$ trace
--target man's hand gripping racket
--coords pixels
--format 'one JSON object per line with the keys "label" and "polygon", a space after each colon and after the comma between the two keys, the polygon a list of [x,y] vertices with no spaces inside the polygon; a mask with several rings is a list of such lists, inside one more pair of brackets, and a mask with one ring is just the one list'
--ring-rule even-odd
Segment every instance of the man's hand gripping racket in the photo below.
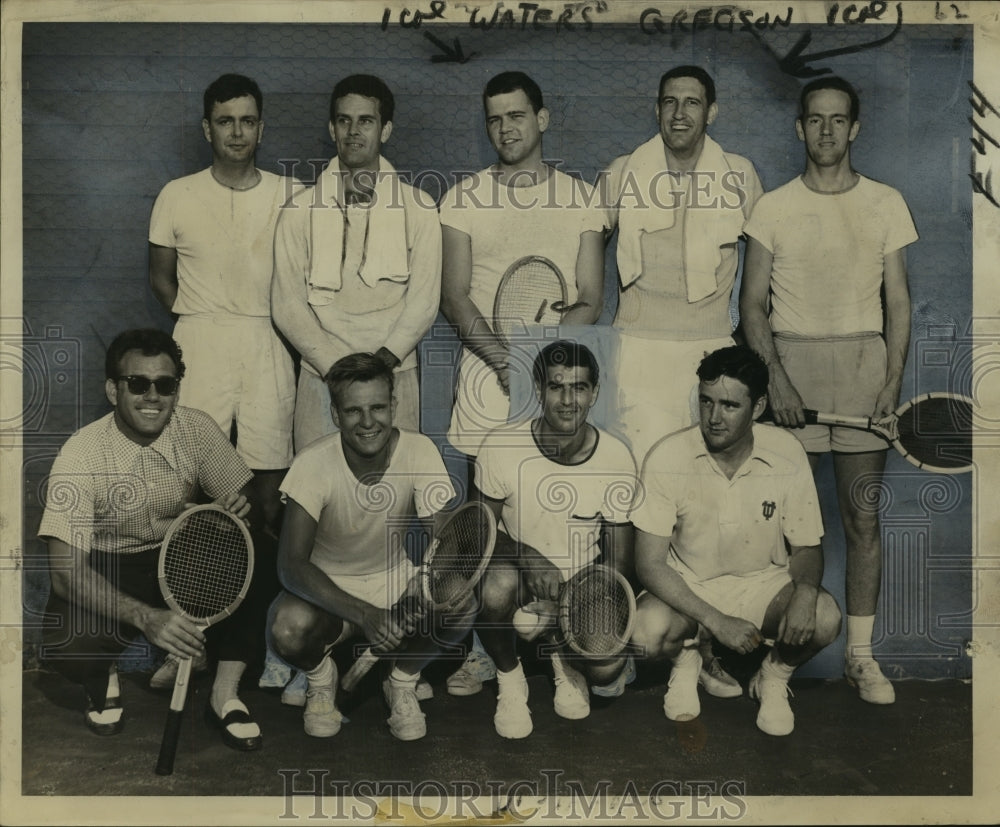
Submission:
{"label": "man's hand gripping racket", "polygon": [[[493,553],[497,530],[493,513],[483,503],[471,502],[459,507],[438,531],[424,558],[417,575],[420,587],[418,596],[411,590],[392,607],[394,619],[400,627],[407,628],[420,617],[430,612],[441,615],[460,608],[469,598],[485,572]],[[378,660],[389,652],[376,642],[366,649],[342,678],[341,687],[344,692],[352,692]]]}
{"label": "man's hand gripping racket", "polygon": [[[253,545],[248,529],[240,518],[220,505],[198,505],[186,510],[171,523],[162,542],[158,566],[158,581],[164,600],[170,608],[192,620],[203,629],[233,613],[247,594],[253,574]],[[168,775],[172,773],[191,672],[191,657],[180,659],[156,768],[157,774]]]}

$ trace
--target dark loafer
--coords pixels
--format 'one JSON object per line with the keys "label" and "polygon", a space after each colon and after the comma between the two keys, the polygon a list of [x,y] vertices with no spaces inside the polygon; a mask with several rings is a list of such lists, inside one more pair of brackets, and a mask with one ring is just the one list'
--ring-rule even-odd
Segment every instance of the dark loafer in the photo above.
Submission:
{"label": "dark loafer", "polygon": [[[85,723],[92,733],[103,737],[116,735],[122,731],[124,726],[124,715],[120,697],[107,698],[104,707],[104,712],[117,711],[119,715],[103,716],[95,707],[89,696],[85,693],[87,707],[84,714]],[[101,720],[101,717],[115,718],[111,721]]]}
{"label": "dark loafer", "polygon": [[241,737],[236,735],[230,730],[230,726],[237,724],[246,724],[255,723],[247,710],[239,708],[231,709],[222,719],[217,715],[209,702],[206,706],[205,715],[207,722],[220,730],[222,739],[226,746],[238,751],[252,751],[262,748],[262,736]]}

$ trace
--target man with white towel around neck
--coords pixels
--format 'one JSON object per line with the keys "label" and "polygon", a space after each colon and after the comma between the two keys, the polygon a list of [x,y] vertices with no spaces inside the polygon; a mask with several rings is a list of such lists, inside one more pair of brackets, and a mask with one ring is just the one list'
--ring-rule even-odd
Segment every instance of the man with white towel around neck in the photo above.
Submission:
{"label": "man with white towel around neck", "polygon": [[[629,154],[617,158],[604,173],[610,226],[618,229],[619,304],[613,323],[618,335],[617,369],[607,378],[608,392],[617,395],[618,430],[629,445],[639,468],[651,447],[663,436],[697,423],[694,374],[705,353],[733,344],[730,302],[739,264],[738,244],[744,221],[764,191],[751,161],[722,149],[705,131],[719,114],[714,81],[702,67],[683,65],[672,68],[661,77],[655,109],[659,132]],[[739,684],[724,672],[711,651],[711,640],[702,641],[702,683],[710,694],[730,698],[742,694]]]}
{"label": "man with white towel around neck", "polygon": [[324,375],[337,360],[353,352],[373,352],[395,371],[396,424],[408,430],[419,431],[419,384],[416,346],[436,316],[440,293],[441,235],[434,199],[405,183],[380,151],[393,130],[394,97],[384,82],[375,76],[358,74],[339,80],[331,94],[329,131],[338,151],[312,188],[293,197],[280,211],[274,246],[275,263],[271,297],[274,322],[303,358],[294,413],[295,453],[322,436],[335,432]]}

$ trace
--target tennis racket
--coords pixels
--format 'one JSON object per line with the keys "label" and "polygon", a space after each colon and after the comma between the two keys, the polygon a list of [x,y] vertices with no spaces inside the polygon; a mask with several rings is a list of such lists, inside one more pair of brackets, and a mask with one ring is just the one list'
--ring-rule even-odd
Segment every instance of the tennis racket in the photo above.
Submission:
{"label": "tennis racket", "polygon": [[522,639],[531,640],[544,632],[556,643],[556,623],[562,640],[574,651],[585,658],[599,660],[616,656],[628,646],[634,626],[636,610],[635,596],[626,578],[615,570],[602,564],[592,564],[580,570],[561,586],[559,601],[543,600],[531,602],[515,612],[514,625]]}
{"label": "tennis racket", "polygon": [[863,429],[882,436],[906,459],[918,468],[939,473],[954,474],[970,471],[972,467],[973,400],[964,396],[948,393],[928,393],[901,404],[889,417],[877,423],[870,418],[823,413],[808,409],[804,410],[807,424],[842,426]]}
{"label": "tennis racket", "polygon": [[[494,515],[482,502],[469,502],[455,510],[438,532],[426,554],[418,573],[420,593],[416,601],[405,595],[392,609],[396,623],[405,628],[415,618],[427,612],[446,613],[462,606],[481,579],[491,559],[496,540],[497,529]],[[346,692],[352,692],[383,654],[387,654],[376,644],[365,649],[341,680],[341,688]]]}
{"label": "tennis racket", "polygon": [[[168,606],[205,628],[233,613],[247,594],[253,573],[253,546],[250,534],[242,520],[218,505],[194,506],[181,514],[170,525],[162,543],[158,566],[158,581],[164,599]],[[157,775],[172,774],[191,671],[191,657],[180,659],[156,768]]]}
{"label": "tennis racket", "polygon": [[494,333],[506,346],[519,335],[523,336],[528,325],[559,325],[564,314],[580,304],[567,305],[568,297],[566,281],[558,267],[550,260],[541,256],[526,256],[515,261],[503,275],[494,301],[493,318]]}

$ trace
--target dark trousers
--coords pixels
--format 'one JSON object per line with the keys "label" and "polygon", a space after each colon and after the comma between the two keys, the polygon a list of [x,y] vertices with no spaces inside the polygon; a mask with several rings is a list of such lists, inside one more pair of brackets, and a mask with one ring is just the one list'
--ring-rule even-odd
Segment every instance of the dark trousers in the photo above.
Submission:
{"label": "dark trousers", "polygon": [[[65,600],[52,592],[48,598],[41,656],[44,663],[70,680],[83,686],[94,706],[101,710],[105,702],[109,668],[142,631],[131,624],[95,613]],[[268,542],[257,542],[254,576],[247,597],[234,614],[206,630],[206,649],[211,659],[258,664],[263,659],[265,626],[267,609],[277,589],[274,550]],[[166,608],[157,580],[158,547],[138,554],[107,554],[94,550],[89,557],[90,567],[123,592],[154,608]]]}

